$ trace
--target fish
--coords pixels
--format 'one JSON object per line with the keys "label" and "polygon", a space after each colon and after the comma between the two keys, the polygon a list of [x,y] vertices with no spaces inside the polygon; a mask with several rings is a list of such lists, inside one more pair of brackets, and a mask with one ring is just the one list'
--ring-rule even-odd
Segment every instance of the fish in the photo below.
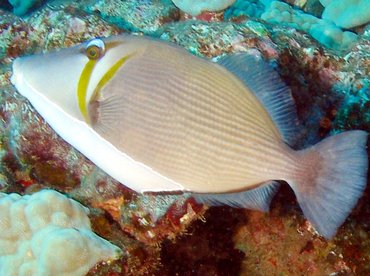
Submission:
{"label": "fish", "polygon": [[292,188],[305,217],[324,238],[331,239],[350,213],[363,193],[367,183],[368,159],[366,149],[368,132],[360,130],[352,130],[328,137],[314,145],[303,149],[295,150],[294,146],[299,130],[299,122],[294,101],[290,91],[279,75],[257,51],[230,54],[219,58],[216,62],[193,55],[179,46],[148,37],[124,34],[105,38],[96,38],[76,46],[46,53],[20,57],[14,60],[11,81],[19,93],[26,97],[36,110],[59,135],[109,175],[127,187],[139,193],[167,193],[190,192],[197,202],[213,206],[222,205],[268,211],[272,199],[277,192],[282,180]]}

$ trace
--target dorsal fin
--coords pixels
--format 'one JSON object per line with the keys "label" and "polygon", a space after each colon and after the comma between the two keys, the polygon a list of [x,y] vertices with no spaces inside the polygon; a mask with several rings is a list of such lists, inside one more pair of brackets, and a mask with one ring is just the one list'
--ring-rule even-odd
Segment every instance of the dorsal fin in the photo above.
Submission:
{"label": "dorsal fin", "polygon": [[226,68],[244,82],[245,85],[254,93],[264,106],[279,130],[284,141],[290,145],[294,145],[299,131],[299,123],[296,111],[294,100],[288,87],[283,82],[276,71],[268,65],[259,54],[243,53],[237,53],[220,58],[218,63]]}

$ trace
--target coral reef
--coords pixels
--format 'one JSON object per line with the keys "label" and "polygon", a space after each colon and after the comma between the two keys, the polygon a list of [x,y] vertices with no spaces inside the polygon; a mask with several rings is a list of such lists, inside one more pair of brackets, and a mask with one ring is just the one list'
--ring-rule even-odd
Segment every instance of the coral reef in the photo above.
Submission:
{"label": "coral reef", "polygon": [[171,0],[160,0],[156,1],[138,0],[119,1],[111,0],[101,0],[96,2],[92,5],[81,5],[82,9],[90,13],[99,13],[103,19],[122,28],[132,31],[138,31],[146,33],[154,32],[165,23],[172,22],[179,18],[179,14],[177,9]]}
{"label": "coral reef", "polygon": [[227,20],[233,17],[246,16],[246,17],[259,18],[262,14],[264,12],[265,8],[263,4],[257,0],[252,0],[248,1],[242,0],[237,0],[232,6],[225,11],[225,19]]}
{"label": "coral reef", "polygon": [[326,20],[332,21],[338,26],[342,28],[352,28],[370,22],[370,2],[366,0],[322,0],[320,1],[325,8],[321,17]]}
{"label": "coral reef", "polygon": [[0,193],[0,215],[1,219],[0,230],[0,242],[1,246],[0,257],[0,274],[6,275],[84,275],[98,262],[118,259],[121,253],[120,249],[95,234],[91,231],[90,222],[87,216],[89,210],[78,203],[53,190],[44,190],[30,195],[8,194]]}
{"label": "coral reef", "polygon": [[286,23],[298,30],[302,30],[307,32],[324,45],[328,47],[338,49],[343,48],[345,49],[351,47],[357,40],[357,36],[355,33],[347,31],[342,31],[341,29],[331,22],[319,19],[313,16],[297,10],[294,10],[292,7],[285,3],[277,1],[273,1],[266,9],[264,13],[261,16],[262,19],[273,23]]}
{"label": "coral reef", "polygon": [[234,0],[211,0],[205,1],[199,0],[193,1],[195,0],[172,0],[177,7],[183,11],[191,15],[195,16],[200,14],[205,11],[218,11],[226,9],[226,8],[231,5],[236,1]]}
{"label": "coral reef", "polygon": [[[288,1],[285,3],[281,1],[263,0],[239,0],[225,12],[225,19],[231,19],[234,17],[244,17],[259,18],[272,23],[286,24],[298,30],[305,31],[322,44],[329,48],[340,50],[351,48],[358,38],[355,27],[363,25],[370,21],[368,10],[370,9],[368,1],[321,1],[321,4],[318,0]],[[303,9],[297,9],[298,6]],[[354,28],[350,31],[347,29]]]}
{"label": "coral reef", "polygon": [[[9,84],[11,62],[15,57],[74,45],[96,36],[107,36],[127,31],[143,33],[176,43],[197,55],[216,59],[221,55],[257,48],[277,70],[292,90],[304,131],[297,134],[300,138],[296,147],[303,147],[314,143],[328,135],[350,129],[370,130],[370,82],[369,78],[370,26],[356,29],[357,39],[345,49],[327,48],[300,28],[271,21],[267,23],[260,18],[265,6],[257,1],[238,1],[225,11],[226,22],[220,17],[213,17],[213,22],[190,20],[180,16],[176,7],[169,1],[83,1],[48,5],[22,19],[0,8],[0,159],[0,192],[32,193],[44,188],[57,189],[80,201],[91,210],[90,219],[94,232],[115,244],[127,253],[118,260],[107,265],[102,264],[90,270],[89,275],[126,275],[158,274],[162,272],[190,274],[195,267],[197,271],[217,275],[226,274],[225,266],[232,266],[234,274],[309,274],[322,275],[340,273],[366,275],[370,273],[369,244],[370,189],[366,190],[362,199],[333,240],[327,241],[320,237],[304,219],[291,190],[284,185],[274,200],[269,214],[226,208],[212,208],[205,214],[205,207],[194,203],[189,194],[177,195],[137,195],[112,179],[56,135],[27,102]],[[288,1],[310,12],[306,1]],[[320,16],[322,11],[316,0],[315,16]],[[255,10],[248,11],[249,2],[254,3]]]}
{"label": "coral reef", "polygon": [[17,15],[23,15],[30,11],[33,8],[41,4],[43,2],[39,0],[9,0],[9,2],[13,7],[13,13]]}

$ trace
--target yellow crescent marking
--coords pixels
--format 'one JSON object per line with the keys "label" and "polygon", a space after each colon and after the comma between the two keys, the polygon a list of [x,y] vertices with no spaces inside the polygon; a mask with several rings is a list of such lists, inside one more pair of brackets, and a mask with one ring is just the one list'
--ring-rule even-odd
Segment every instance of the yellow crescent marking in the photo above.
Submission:
{"label": "yellow crescent marking", "polygon": [[81,112],[86,122],[88,122],[89,121],[87,112],[86,101],[87,90],[93,69],[95,66],[97,62],[97,60],[89,60],[85,66],[81,74],[78,84],[78,88],[77,92],[78,98],[78,104]]}
{"label": "yellow crescent marking", "polygon": [[118,70],[127,60],[129,58],[133,55],[131,54],[132,55],[128,55],[118,60],[105,74],[101,79],[98,84],[94,93],[94,94],[100,91],[102,87],[104,87],[114,76]]}
{"label": "yellow crescent marking", "polygon": [[[91,77],[92,72],[98,60],[89,60],[85,66],[81,74],[78,85],[78,102],[80,110],[86,122],[89,124],[90,120],[88,114],[86,103],[86,98],[88,85]],[[103,87],[112,79],[120,67],[124,64],[126,60],[132,56],[132,54],[124,57],[120,59],[106,72],[97,85],[92,99],[95,98],[101,89]]]}

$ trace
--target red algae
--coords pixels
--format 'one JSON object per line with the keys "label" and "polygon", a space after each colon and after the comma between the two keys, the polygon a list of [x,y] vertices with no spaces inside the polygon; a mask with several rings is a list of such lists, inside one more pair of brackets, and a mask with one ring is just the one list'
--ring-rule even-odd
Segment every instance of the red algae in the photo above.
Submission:
{"label": "red algae", "polygon": [[[367,258],[364,248],[358,247],[359,243],[355,243],[357,247],[348,247],[349,240],[344,235],[351,223],[346,223],[340,230],[334,240],[328,241],[319,236],[308,222],[304,219],[291,191],[286,186],[274,201],[269,215],[254,211],[245,211],[245,215],[247,219],[247,223],[238,229],[234,239],[235,245],[246,254],[243,264],[242,270],[245,275],[253,274],[257,271],[263,271],[262,275],[325,275],[338,274],[350,275],[356,272],[356,266],[352,264],[356,260],[362,259],[363,263],[358,266],[363,268]],[[346,255],[343,250],[353,250]],[[362,270],[359,275],[365,275],[366,270]],[[291,198],[292,202],[286,202],[286,198]],[[337,242],[341,240],[345,243],[343,245]],[[354,213],[349,220],[356,216]],[[358,253],[353,254],[354,250]],[[365,233],[365,229],[361,229]]]}

